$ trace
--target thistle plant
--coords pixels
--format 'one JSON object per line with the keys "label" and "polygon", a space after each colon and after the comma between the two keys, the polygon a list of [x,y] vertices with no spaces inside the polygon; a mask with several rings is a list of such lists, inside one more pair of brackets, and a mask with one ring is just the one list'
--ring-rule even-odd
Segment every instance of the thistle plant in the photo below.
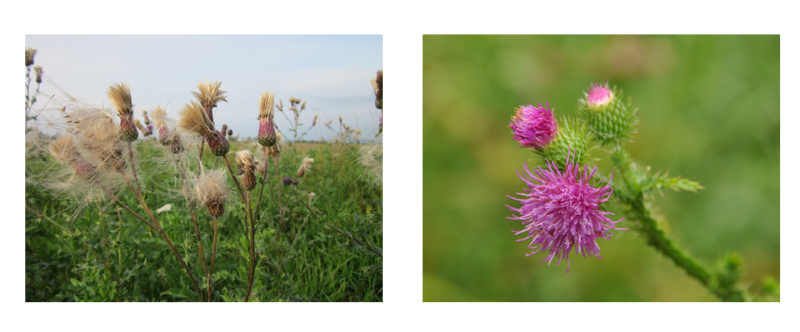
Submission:
{"label": "thistle plant", "polygon": [[[549,253],[542,259],[551,262],[558,255],[558,263],[566,258],[568,272],[570,253],[600,257],[599,238],[608,239],[612,236],[611,230],[634,230],[653,248],[671,260],[690,276],[696,279],[713,294],[723,301],[742,301],[765,300],[770,298],[749,293],[745,287],[738,285],[743,269],[742,258],[735,254],[726,255],[715,264],[706,264],[693,257],[684,249],[679,246],[663,227],[664,222],[654,210],[653,193],[666,189],[696,191],[704,188],[697,182],[678,177],[670,177],[661,172],[651,173],[649,167],[641,167],[631,159],[624,147],[624,143],[631,141],[637,122],[637,109],[630,98],[624,100],[622,91],[606,84],[591,84],[578,103],[578,119],[562,118],[558,123],[549,107],[521,106],[512,117],[510,125],[514,139],[524,148],[529,148],[540,158],[547,168],[540,167],[532,171],[524,163],[522,174],[517,173],[526,186],[519,194],[523,198],[508,197],[521,203],[520,207],[506,205],[514,213],[508,219],[521,221],[523,229],[513,233],[526,235],[521,241],[529,240],[530,256],[542,250]],[[611,161],[622,183],[612,181],[614,170],[605,171],[595,166],[590,168],[592,151],[600,146],[611,154]],[[624,208],[624,217],[614,221],[607,217],[613,214],[605,210],[609,201]],[[777,287],[768,287],[766,280],[764,286],[777,292]],[[616,227],[621,222],[626,228]]]}
{"label": "thistle plant", "polygon": [[383,90],[382,86],[383,82],[383,73],[382,69],[377,71],[377,76],[371,80],[375,96],[375,107],[381,110],[381,115],[379,119],[379,131],[376,137],[382,133],[383,125],[382,119],[383,115],[382,102],[383,94]]}
{"label": "thistle plant", "polygon": [[[289,109],[292,113],[292,118],[290,119],[283,110],[284,107],[281,99],[276,107],[284,116],[289,122],[291,127],[289,130],[293,133],[294,137],[292,143],[293,151],[296,151],[296,144],[298,141],[299,128],[303,125],[299,121],[299,117],[306,108],[306,102],[298,98],[291,97],[288,101],[289,101]],[[317,117],[315,116],[312,126],[300,135],[300,139],[303,139],[308,132],[316,125],[316,121]]]}

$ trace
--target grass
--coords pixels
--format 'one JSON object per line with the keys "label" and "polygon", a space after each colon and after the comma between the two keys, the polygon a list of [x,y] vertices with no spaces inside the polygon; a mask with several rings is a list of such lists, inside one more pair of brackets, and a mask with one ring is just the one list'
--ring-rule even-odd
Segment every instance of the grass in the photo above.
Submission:
{"label": "grass", "polygon": [[[359,144],[302,143],[298,145],[297,153],[288,145],[284,147],[280,160],[280,177],[289,176],[294,178],[303,157],[315,158],[314,168],[295,186],[284,186],[281,192],[284,221],[281,229],[277,194],[278,177],[270,159],[268,179],[260,209],[264,212],[256,223],[255,250],[260,251],[250,301],[382,301],[382,258],[332,229],[328,224],[371,246],[382,248],[382,186],[371,181],[367,170],[357,163]],[[70,231],[74,236],[33,213],[26,210],[26,301],[200,301],[184,269],[159,235],[124,211],[119,216],[114,203],[109,200],[89,203],[72,197],[57,194],[28,183],[25,198],[39,211]],[[156,216],[191,270],[204,294],[207,289],[190,210],[182,197],[167,189],[179,188],[181,175],[155,161],[163,152],[157,141],[138,141],[135,147],[142,160],[138,163],[147,205],[154,210],[171,203],[172,209]],[[219,233],[213,281],[214,301],[244,301],[247,286],[249,257],[244,225],[244,206],[230,176],[226,176],[233,200],[225,206],[225,212],[219,219]],[[211,260],[213,220],[202,206],[196,209],[206,260]],[[39,157],[29,157],[25,170],[36,174],[54,163],[46,153]],[[122,203],[139,213],[143,211],[135,196],[127,188],[118,194]],[[235,168],[235,150],[256,148],[251,142],[232,142],[228,156]],[[225,168],[225,162],[219,161],[205,149],[204,164],[206,168]],[[252,191],[256,198],[261,184]]]}

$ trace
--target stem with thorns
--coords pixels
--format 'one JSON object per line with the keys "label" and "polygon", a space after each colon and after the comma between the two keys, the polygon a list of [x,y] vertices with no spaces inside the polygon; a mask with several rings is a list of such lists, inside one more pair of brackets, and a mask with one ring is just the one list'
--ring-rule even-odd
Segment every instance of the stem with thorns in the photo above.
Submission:
{"label": "stem with thorns", "polygon": [[[724,301],[742,301],[753,297],[742,289],[736,286],[734,282],[723,283],[717,282],[715,272],[683,250],[674,240],[670,238],[659,224],[650,208],[645,203],[645,197],[640,184],[633,173],[631,160],[622,146],[618,144],[613,148],[612,161],[615,166],[621,173],[628,195],[621,194],[617,196],[633,214],[633,218],[642,222],[637,230],[646,238],[647,243],[672,261],[689,275],[695,278],[711,291],[715,295]],[[618,187],[613,190],[617,192]]]}

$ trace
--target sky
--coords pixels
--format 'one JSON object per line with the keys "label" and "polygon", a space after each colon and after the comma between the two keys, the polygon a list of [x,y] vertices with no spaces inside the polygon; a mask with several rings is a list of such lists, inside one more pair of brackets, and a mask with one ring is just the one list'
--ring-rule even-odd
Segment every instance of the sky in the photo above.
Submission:
{"label": "sky", "polygon": [[[361,130],[365,138],[374,140],[381,112],[374,105],[374,93],[370,81],[382,67],[382,35],[219,35],[26,35],[26,48],[36,48],[35,65],[42,66],[45,76],[72,96],[96,106],[112,107],[106,95],[107,88],[114,83],[126,82],[130,86],[136,119],[143,119],[141,111],[151,110],[158,105],[165,107],[170,118],[177,119],[180,108],[194,98],[190,91],[197,91],[198,81],[222,81],[221,89],[226,91],[228,103],[220,102],[214,113],[217,130],[223,123],[242,137],[256,137],[258,128],[258,100],[263,91],[275,93],[275,103],[282,99],[286,116],[292,117],[288,107],[288,98],[295,97],[307,102],[306,110],[300,115],[301,133],[308,129],[315,115],[319,115],[318,125],[307,134],[306,140],[328,138],[332,133],[321,124],[332,119],[338,129],[338,116],[342,116],[344,123]],[[54,103],[45,105],[49,95],[64,96],[46,80],[41,84],[39,100],[33,109],[52,108]],[[276,124],[290,140],[289,121],[276,110]]]}

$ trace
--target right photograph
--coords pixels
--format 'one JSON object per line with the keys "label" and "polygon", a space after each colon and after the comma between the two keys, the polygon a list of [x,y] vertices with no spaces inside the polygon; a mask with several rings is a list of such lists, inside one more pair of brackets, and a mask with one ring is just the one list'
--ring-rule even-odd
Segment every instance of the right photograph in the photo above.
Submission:
{"label": "right photograph", "polygon": [[423,302],[665,302],[780,301],[780,35],[590,35],[424,35],[423,40]]}

